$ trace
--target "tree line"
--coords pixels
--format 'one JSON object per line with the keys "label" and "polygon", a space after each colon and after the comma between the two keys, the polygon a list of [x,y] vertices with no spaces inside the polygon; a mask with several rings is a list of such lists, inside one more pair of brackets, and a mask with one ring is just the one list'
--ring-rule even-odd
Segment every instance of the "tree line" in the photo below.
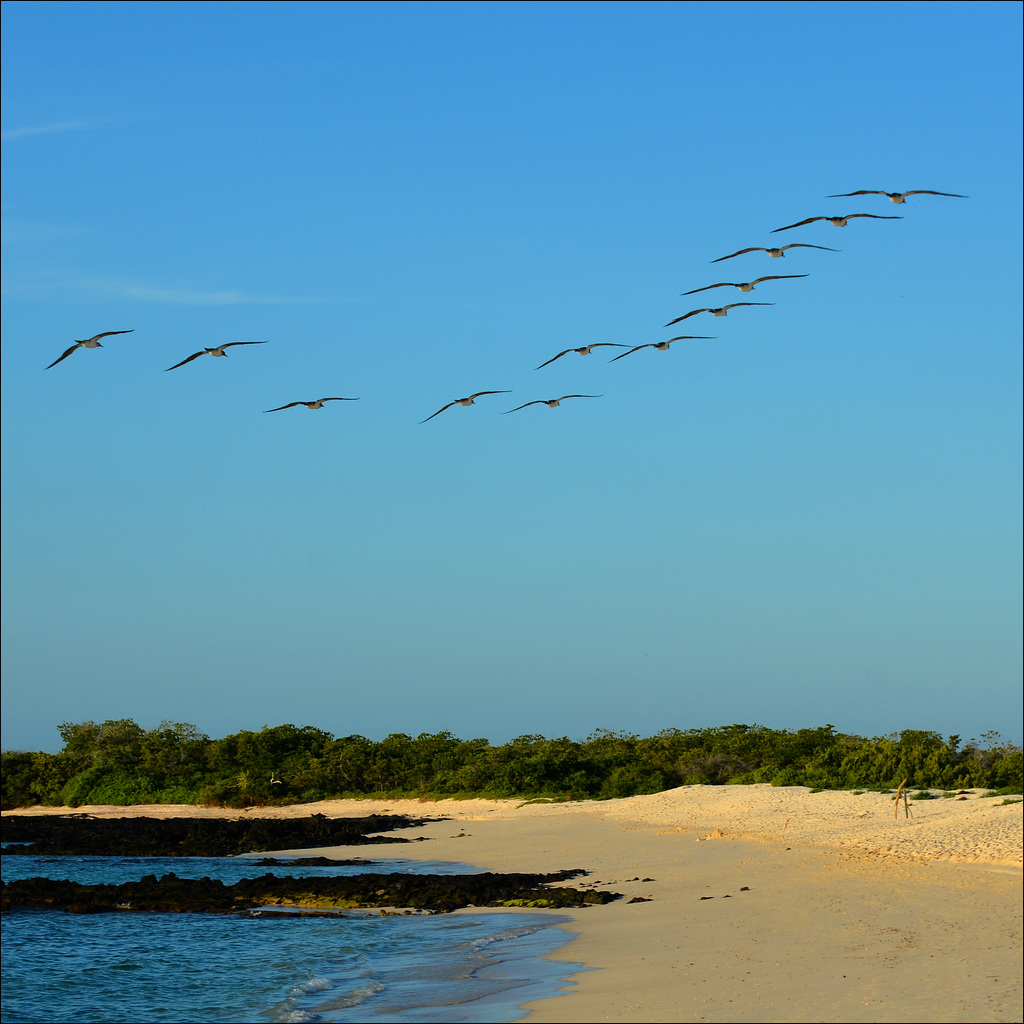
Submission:
{"label": "tree line", "polygon": [[581,741],[527,734],[497,746],[484,739],[462,740],[450,733],[392,734],[378,742],[359,735],[339,737],[313,726],[278,725],[212,739],[188,723],[165,722],[148,731],[130,719],[61,724],[62,750],[58,753],[10,751],[2,752],[2,808],[35,805],[178,803],[241,807],[261,804],[303,802],[335,797],[396,796],[469,796],[571,799],[601,799],[653,793],[688,784],[747,784],[798,785],[821,789],[892,789],[905,779],[912,788],[1021,790],[1022,750],[991,732],[962,744],[960,737],[913,729],[871,739],[838,732],[832,725],[791,731],[742,724],[689,730],[665,729],[650,737],[600,730]]}

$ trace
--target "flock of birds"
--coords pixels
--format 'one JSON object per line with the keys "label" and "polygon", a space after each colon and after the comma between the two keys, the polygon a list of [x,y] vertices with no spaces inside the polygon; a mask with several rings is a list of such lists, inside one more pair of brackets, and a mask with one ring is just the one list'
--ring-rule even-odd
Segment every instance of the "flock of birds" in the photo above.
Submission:
{"label": "flock of birds", "polygon": [[[682,335],[662,341],[633,346],[620,343],[600,342],[563,350],[535,368],[539,370],[572,353],[583,356],[600,347],[618,347],[629,350],[613,357],[609,362],[614,362],[647,348],[665,352],[674,342],[688,340],[713,340],[712,336]],[[859,218],[894,220],[902,216],[865,213],[853,213],[840,216],[814,216],[774,229],[773,233],[786,231],[824,220],[834,227],[846,227],[850,221]],[[826,198],[841,198],[874,195],[884,196],[893,204],[903,205],[910,195],[930,195],[957,198],[969,198],[961,195],[924,189],[902,192],[888,192],[881,190],[862,190],[834,195]],[[747,282],[724,281],[683,292],[684,296],[723,287],[735,287],[743,294],[753,291],[756,285],[770,281],[804,278],[809,274],[764,275]],[[788,249],[807,248],[833,252],[840,250],[807,243],[791,243],[780,247],[750,246],[711,261],[717,264],[752,252],[763,252],[774,258],[784,258]],[[692,310],[668,322],[665,326],[669,327],[703,313],[725,318],[732,308],[775,305],[769,302],[735,302],[718,307],[704,307]],[[239,341],[201,349],[169,367],[167,371],[175,370],[203,356],[226,357],[230,347],[266,344],[266,341]],[[133,329],[103,332],[87,339],[77,341],[45,368],[50,369],[67,358],[80,348],[93,349],[103,347],[100,340],[111,336],[133,333]],[[468,407],[474,405],[476,399],[484,396],[512,393],[506,389],[479,391],[463,398],[454,399],[420,422],[425,423],[456,405]],[[311,410],[321,410],[326,402],[355,401],[359,399],[334,396],[308,401],[294,401],[263,411],[271,413],[302,406]],[[505,411],[507,415],[538,404],[553,408],[570,399],[604,397],[600,395],[568,394],[557,398],[533,400]]]}

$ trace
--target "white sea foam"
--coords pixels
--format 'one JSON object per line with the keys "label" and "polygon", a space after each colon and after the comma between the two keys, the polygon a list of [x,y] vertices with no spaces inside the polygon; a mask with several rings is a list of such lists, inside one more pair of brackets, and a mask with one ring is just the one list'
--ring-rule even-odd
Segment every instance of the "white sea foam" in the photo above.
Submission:
{"label": "white sea foam", "polygon": [[292,995],[299,995],[328,990],[334,988],[335,984],[331,979],[320,977],[310,980],[295,987],[292,992]]}
{"label": "white sea foam", "polygon": [[[495,933],[476,938],[471,942],[472,948],[482,951],[492,944],[497,942],[508,941],[532,935],[549,926],[547,922],[542,924],[522,926],[514,926]],[[558,920],[569,920],[568,918]]]}
{"label": "white sea foam", "polygon": [[350,1008],[361,1006],[374,996],[386,990],[386,985],[379,983],[372,983],[349,992],[342,996],[328,1000],[317,1007],[318,1011],[325,1012]]}

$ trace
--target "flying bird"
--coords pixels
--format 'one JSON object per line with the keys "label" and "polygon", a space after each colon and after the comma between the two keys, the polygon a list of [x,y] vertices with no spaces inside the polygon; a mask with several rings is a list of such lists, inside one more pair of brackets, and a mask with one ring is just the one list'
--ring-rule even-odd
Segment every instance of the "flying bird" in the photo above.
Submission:
{"label": "flying bird", "polygon": [[751,292],[754,288],[756,284],[770,280],[801,278],[810,276],[806,274],[800,275],[776,275],[760,277],[751,282],[742,283],[728,282],[723,282],[701,288],[695,289],[681,294],[685,295],[694,294],[703,291],[719,287],[730,286],[738,288],[742,292]]}
{"label": "flying bird", "polygon": [[471,395],[465,398],[457,399],[452,401],[424,420],[419,422],[424,423],[428,421],[454,405],[470,406],[474,404],[474,400],[479,397],[485,395],[503,393],[510,393],[512,389],[497,391],[482,391]]}
{"label": "flying bird", "polygon": [[133,329],[125,331],[112,331],[101,333],[88,339],[77,341],[52,363],[47,366],[46,369],[52,368],[71,354],[78,348],[94,348],[103,347],[99,340],[104,337],[128,333],[133,333]]}
{"label": "flying bird", "polygon": [[628,345],[617,343],[592,343],[592,344],[577,348],[571,348],[563,351],[540,365],[535,369],[539,369],[572,352],[574,352],[579,355],[590,355],[593,348],[610,346],[617,347],[629,347]]}
{"label": "flying bird", "polygon": [[841,227],[845,227],[850,219],[865,217],[875,219],[904,219],[900,216],[891,215],[889,216],[859,213],[843,216],[836,216],[832,217],[826,216],[811,217],[796,223],[782,227],[778,229],[774,229],[773,233],[782,231],[812,223],[816,221],[828,221],[832,226]]}
{"label": "flying bird", "polygon": [[304,406],[308,409],[312,410],[321,409],[325,402],[340,400],[348,401],[355,400],[360,400],[357,398],[326,397],[313,401],[306,402],[302,401],[297,401],[269,410],[263,412],[271,412],[280,411],[298,406]]}
{"label": "flying bird", "polygon": [[167,368],[168,371],[180,367],[205,354],[208,354],[215,357],[227,357],[226,349],[238,345],[251,345],[268,343],[265,341],[258,341],[256,342],[234,342],[211,348],[205,348],[191,355],[185,359],[171,367]]}
{"label": "flying bird", "polygon": [[969,198],[969,197],[957,194],[944,193],[931,190],[912,190],[900,193],[898,192],[889,193],[882,190],[860,190],[854,192],[829,196],[827,198],[850,197],[864,195],[874,195],[874,194],[886,196],[892,203],[899,204],[903,204],[908,196],[919,194],[927,194],[941,196],[961,198]]}
{"label": "flying bird", "polygon": [[739,302],[716,308],[705,308],[693,310],[679,317],[664,326],[671,326],[694,315],[705,312],[708,312],[717,317],[722,317],[727,315],[729,309],[739,306],[772,305],[776,303],[748,302]]}
{"label": "flying bird", "polygon": [[705,336],[679,336],[665,341],[637,346],[622,354],[613,358],[610,362],[616,361],[636,351],[649,347],[653,348],[659,351],[668,351],[671,344],[676,341],[683,340],[714,340],[714,336],[709,337]]}
{"label": "flying bird", "polygon": [[554,408],[559,406],[561,402],[571,398],[592,398],[603,397],[603,395],[594,396],[592,395],[576,395],[565,395],[560,398],[545,400],[538,400],[526,403],[511,410],[506,411],[504,414],[514,412],[532,405],[543,404],[550,408]]}
{"label": "flying bird", "polygon": [[724,257],[713,260],[712,263],[719,262],[747,253],[757,251],[765,252],[770,256],[774,258],[784,257],[786,250],[796,247],[807,247],[836,252],[841,251],[827,247],[802,243],[792,243],[785,246],[775,248],[755,247],[746,248]]}

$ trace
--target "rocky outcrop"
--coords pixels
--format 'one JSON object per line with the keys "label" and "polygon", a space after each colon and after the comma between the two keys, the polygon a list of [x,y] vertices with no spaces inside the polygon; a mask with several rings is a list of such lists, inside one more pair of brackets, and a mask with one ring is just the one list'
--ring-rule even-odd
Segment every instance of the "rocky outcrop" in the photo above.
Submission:
{"label": "rocky outcrop", "polygon": [[155,857],[194,856],[224,856],[286,849],[405,842],[413,840],[381,836],[376,833],[417,826],[428,820],[396,815],[375,815],[359,818],[330,818],[321,814],[289,819],[247,818],[95,818],[85,814],[24,816],[4,815],[0,827],[3,843],[18,845],[4,847],[4,854]]}
{"label": "rocky outcrop", "polygon": [[267,874],[228,885],[210,878],[182,879],[171,873],[159,878],[151,874],[136,882],[113,885],[88,885],[36,877],[3,885],[0,906],[4,912],[21,909],[55,909],[83,913],[145,911],[180,912],[255,913],[267,908],[295,908],[310,912],[330,912],[359,908],[406,908],[441,914],[466,906],[566,908],[608,903],[621,894],[591,890],[583,891],[556,884],[586,873],[582,868],[546,874],[511,873],[507,874],[484,873],[465,875],[362,874],[342,877],[296,878]]}

